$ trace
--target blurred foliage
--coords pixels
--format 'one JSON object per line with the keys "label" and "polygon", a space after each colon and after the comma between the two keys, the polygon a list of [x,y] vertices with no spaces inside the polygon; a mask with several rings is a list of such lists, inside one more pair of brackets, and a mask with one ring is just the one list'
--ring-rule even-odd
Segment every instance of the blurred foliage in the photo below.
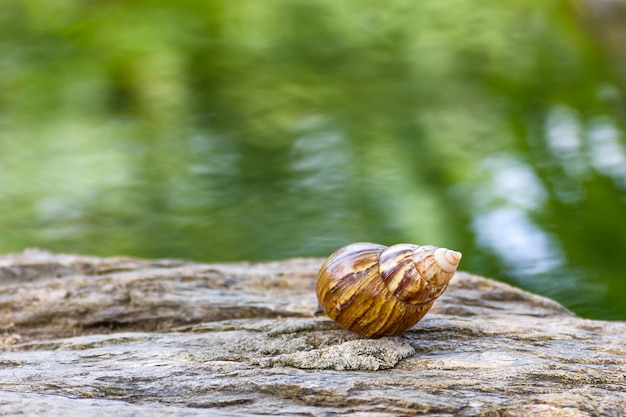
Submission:
{"label": "blurred foliage", "polygon": [[626,319],[624,266],[620,256],[626,249],[626,153],[624,149],[624,77],[598,40],[580,24],[569,3],[553,1],[450,1],[222,0],[137,1],[5,0],[0,3],[0,246],[3,253],[33,246],[54,250],[102,255],[126,254],[147,257],[176,257],[205,261],[262,260],[299,256],[325,256],[343,244],[358,241],[430,243],[464,251],[463,269],[501,279],[554,298],[588,317]]}

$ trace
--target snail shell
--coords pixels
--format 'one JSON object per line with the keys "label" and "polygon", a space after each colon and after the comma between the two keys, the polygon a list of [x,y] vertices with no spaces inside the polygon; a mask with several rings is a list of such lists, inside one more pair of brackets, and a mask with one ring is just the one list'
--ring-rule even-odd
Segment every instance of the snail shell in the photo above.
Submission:
{"label": "snail shell", "polygon": [[389,247],[377,244],[361,242],[349,245],[339,249],[326,260],[319,271],[316,292],[319,305],[316,315],[326,314],[343,328],[367,337],[379,337],[399,334],[411,328],[426,314],[436,299],[443,293],[454,274],[462,256],[460,252],[428,245],[398,244]]}

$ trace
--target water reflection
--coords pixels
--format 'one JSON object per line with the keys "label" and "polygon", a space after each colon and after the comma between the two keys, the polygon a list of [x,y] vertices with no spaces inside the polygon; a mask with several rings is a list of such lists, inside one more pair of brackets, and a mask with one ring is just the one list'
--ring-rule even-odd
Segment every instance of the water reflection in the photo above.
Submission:
{"label": "water reflection", "polygon": [[617,186],[623,190],[626,190],[626,155],[622,144],[623,140],[622,134],[610,119],[603,117],[592,120],[588,130],[590,161],[591,165],[599,172],[613,179]]}
{"label": "water reflection", "polygon": [[496,155],[485,159],[480,162],[479,169],[485,172],[488,179],[486,182],[475,185],[479,194],[475,201],[479,206],[492,207],[500,205],[517,207],[527,210],[535,210],[541,208],[546,202],[548,195],[539,178],[531,166],[509,155]]}
{"label": "water reflection", "polygon": [[482,160],[481,167],[486,173],[487,180],[475,185],[477,190],[472,225],[478,244],[496,253],[510,271],[511,276],[524,276],[549,272],[563,266],[564,262],[562,251],[557,240],[544,231],[541,227],[531,220],[530,215],[544,206],[548,198],[547,192],[532,167],[510,156],[500,155]]}
{"label": "water reflection", "polygon": [[585,160],[585,151],[583,147],[582,132],[578,116],[574,110],[562,105],[553,107],[548,113],[545,136],[552,159],[561,167],[566,175],[553,179],[556,198],[566,204],[582,200],[584,196],[584,191],[581,182],[587,170],[587,164]]}
{"label": "water reflection", "polygon": [[566,264],[563,253],[556,239],[548,234],[537,225],[531,221],[524,211],[518,208],[508,207],[495,209],[489,212],[477,215],[474,219],[472,225],[477,237],[477,243],[496,253],[509,269],[509,275],[516,277],[526,277],[541,274],[553,273]]}
{"label": "water reflection", "polygon": [[566,4],[486,1],[479,9],[470,0],[462,0],[452,8],[432,2],[391,1],[365,6],[358,2],[280,0],[266,3],[193,0],[154,7],[146,3],[90,3],[68,0],[61,18],[47,19],[47,5],[24,7],[14,2],[0,3],[0,252],[17,251],[29,246],[101,255],[125,254],[148,257],[176,257],[207,261],[262,260],[299,256],[324,256],[341,245],[355,241],[431,243],[464,251],[463,269],[504,280],[557,299],[585,316],[626,319],[626,285],[621,255],[626,249],[626,173],[624,76]]}

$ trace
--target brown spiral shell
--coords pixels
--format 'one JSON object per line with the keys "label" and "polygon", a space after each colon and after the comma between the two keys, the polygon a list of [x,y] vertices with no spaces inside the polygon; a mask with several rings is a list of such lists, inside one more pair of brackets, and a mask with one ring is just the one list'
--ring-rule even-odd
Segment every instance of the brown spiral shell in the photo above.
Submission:
{"label": "brown spiral shell", "polygon": [[345,329],[369,337],[379,337],[399,334],[413,327],[428,311],[436,299],[443,293],[454,274],[462,256],[460,252],[450,250],[429,245],[398,244],[389,247],[373,243],[361,242],[342,247],[331,255],[324,263],[319,271],[316,292],[319,304],[316,315],[325,314]]}

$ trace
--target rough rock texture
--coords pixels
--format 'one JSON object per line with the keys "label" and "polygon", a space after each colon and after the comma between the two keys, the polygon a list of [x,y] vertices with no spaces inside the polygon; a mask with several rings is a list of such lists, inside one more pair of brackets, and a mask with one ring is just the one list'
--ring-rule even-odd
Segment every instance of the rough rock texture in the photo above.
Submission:
{"label": "rough rock texture", "polygon": [[403,336],[370,340],[340,329],[326,318],[313,318],[315,274],[321,259],[299,259],[273,263],[206,265],[164,260],[150,261],[127,258],[106,259],[31,251],[0,257],[0,348],[0,413],[57,416],[211,415],[216,416],[263,415],[325,415],[386,416],[390,415],[483,416],[626,416],[626,323],[581,320],[555,302],[485,278],[459,272],[447,291],[423,320]]}

